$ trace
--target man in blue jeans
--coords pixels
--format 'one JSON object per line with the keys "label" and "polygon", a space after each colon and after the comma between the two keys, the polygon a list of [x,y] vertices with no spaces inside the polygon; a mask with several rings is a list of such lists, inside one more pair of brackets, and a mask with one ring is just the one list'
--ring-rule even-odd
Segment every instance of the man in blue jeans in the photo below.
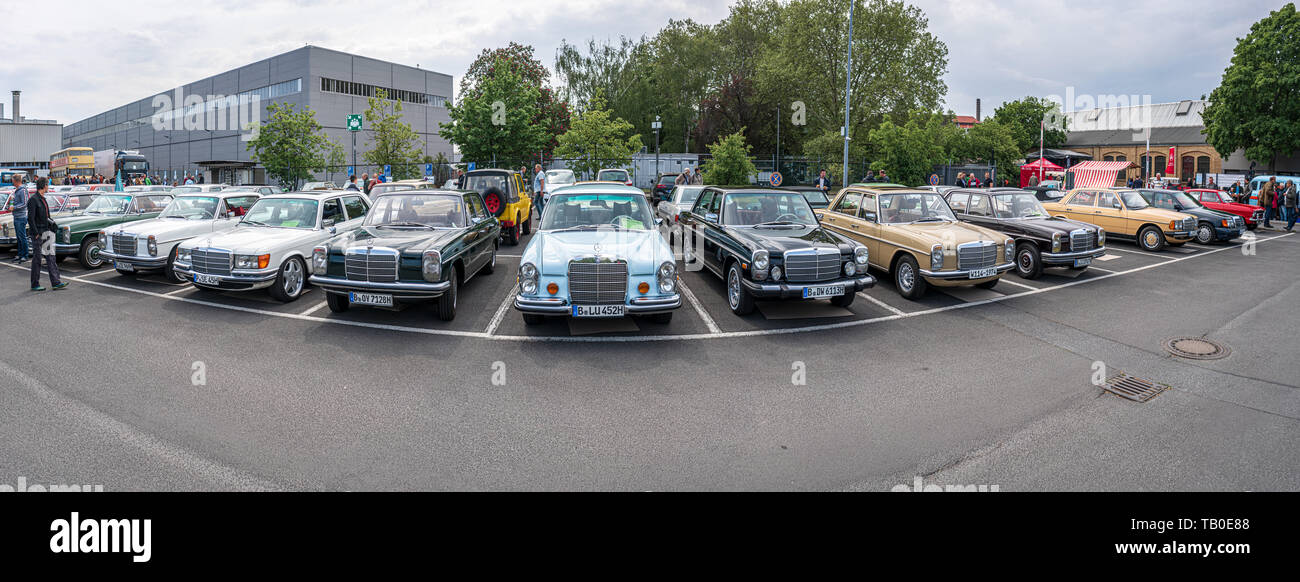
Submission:
{"label": "man in blue jeans", "polygon": [[545,186],[546,175],[541,164],[535,164],[534,169],[535,174],[532,181],[532,188],[533,202],[537,208],[538,215],[540,222],[540,217],[545,204],[545,199],[543,191]]}
{"label": "man in blue jeans", "polygon": [[16,173],[12,178],[15,189],[12,196],[13,200],[14,231],[17,239],[16,257],[11,261],[19,264],[31,258],[31,251],[27,236],[27,207],[30,195],[26,187],[23,183],[23,176]]}

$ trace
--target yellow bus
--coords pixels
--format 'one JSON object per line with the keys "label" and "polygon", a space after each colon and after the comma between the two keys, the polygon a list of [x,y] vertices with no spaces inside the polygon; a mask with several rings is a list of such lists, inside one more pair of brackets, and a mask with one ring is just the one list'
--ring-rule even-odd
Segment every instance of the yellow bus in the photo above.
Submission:
{"label": "yellow bus", "polygon": [[49,166],[51,182],[55,184],[64,184],[69,176],[76,176],[84,178],[88,178],[94,173],[95,167],[92,147],[70,147],[51,154]]}

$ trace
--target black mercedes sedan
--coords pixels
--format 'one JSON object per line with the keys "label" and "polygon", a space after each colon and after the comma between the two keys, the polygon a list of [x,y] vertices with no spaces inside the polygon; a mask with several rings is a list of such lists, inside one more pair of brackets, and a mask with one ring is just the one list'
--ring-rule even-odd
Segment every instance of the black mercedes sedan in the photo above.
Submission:
{"label": "black mercedes sedan", "polygon": [[1052,217],[1042,206],[1034,192],[1015,189],[954,189],[945,194],[949,205],[959,220],[1001,232],[1013,238],[1016,243],[1015,261],[1017,274],[1026,279],[1040,278],[1044,267],[1067,267],[1077,270],[1084,270],[1098,257],[1105,254],[1105,230],[1097,226],[1074,220]]}

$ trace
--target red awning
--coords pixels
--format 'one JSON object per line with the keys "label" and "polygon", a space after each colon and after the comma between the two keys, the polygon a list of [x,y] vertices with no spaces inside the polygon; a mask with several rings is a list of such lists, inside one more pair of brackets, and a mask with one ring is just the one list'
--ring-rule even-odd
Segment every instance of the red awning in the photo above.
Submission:
{"label": "red awning", "polygon": [[1137,167],[1133,162],[1084,161],[1071,167],[1066,171],[1074,175],[1073,188],[1102,188],[1115,186],[1119,172],[1124,171],[1131,167]]}
{"label": "red awning", "polygon": [[1021,166],[1022,172],[1026,167],[1034,170],[1042,169],[1048,171],[1062,170],[1062,167],[1048,160],[1041,158],[1033,162],[1027,163]]}

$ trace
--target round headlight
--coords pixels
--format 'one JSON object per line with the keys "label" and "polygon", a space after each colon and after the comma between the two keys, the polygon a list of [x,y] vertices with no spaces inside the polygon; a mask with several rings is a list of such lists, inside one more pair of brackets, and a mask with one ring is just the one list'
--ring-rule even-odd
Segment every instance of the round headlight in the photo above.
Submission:
{"label": "round headlight", "polygon": [[441,281],[441,256],[439,251],[433,250],[428,250],[423,253],[422,262],[422,274],[426,281],[433,282]]}
{"label": "round headlight", "polygon": [[658,286],[660,293],[671,293],[675,292],[676,284],[676,267],[674,262],[669,261],[661,264],[657,274]]}
{"label": "round headlight", "polygon": [[943,266],[944,251],[942,245],[937,244],[932,247],[931,256],[931,270],[936,271],[941,270]]}
{"label": "round headlight", "polygon": [[771,270],[771,276],[772,280],[777,281],[782,277],[783,273],[782,269],[778,266],[773,266]]}
{"label": "round headlight", "polygon": [[522,279],[520,284],[521,290],[524,294],[530,295],[536,293],[537,289],[537,284],[536,280],[530,279]]}
{"label": "round headlight", "polygon": [[1106,233],[1103,229],[1099,228],[1097,232],[1097,238],[1099,246],[1104,245],[1106,237]]}
{"label": "round headlight", "polygon": [[854,249],[854,262],[861,266],[867,266],[869,259],[869,252],[867,247],[863,246],[859,246]]}
{"label": "round headlight", "polygon": [[535,266],[530,263],[525,263],[521,266],[520,273],[522,279],[527,279],[536,280],[537,276],[537,271]]}
{"label": "round headlight", "polygon": [[768,269],[770,263],[768,251],[760,250],[754,253],[753,258],[753,269],[761,271]]}
{"label": "round headlight", "polygon": [[849,277],[853,277],[857,272],[857,268],[855,262],[845,262],[843,269],[845,275]]}

